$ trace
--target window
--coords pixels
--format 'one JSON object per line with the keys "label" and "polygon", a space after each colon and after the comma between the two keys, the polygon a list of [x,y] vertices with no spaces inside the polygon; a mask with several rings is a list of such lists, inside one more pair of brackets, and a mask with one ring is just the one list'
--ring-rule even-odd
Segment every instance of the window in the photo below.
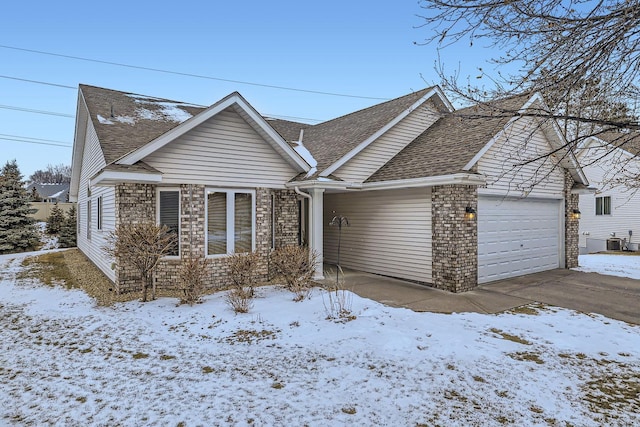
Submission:
{"label": "window", "polygon": [[92,222],[91,215],[91,199],[87,200],[87,239],[90,240],[91,238],[91,220]]}
{"label": "window", "polygon": [[103,201],[102,196],[101,196],[97,198],[97,228],[98,230],[102,230],[103,209]]}
{"label": "window", "polygon": [[610,196],[606,196],[604,197],[596,197],[595,202],[596,200],[596,215],[610,215],[611,213],[611,198]]}
{"label": "window", "polygon": [[207,255],[222,255],[234,253],[251,252],[254,247],[255,214],[254,195],[253,191],[231,190],[209,190],[207,194],[206,218],[207,230],[206,242],[207,248]]}
{"label": "window", "polygon": [[[158,223],[161,225],[167,226],[171,232],[175,234],[177,240],[179,237],[179,226],[180,198],[180,194],[179,190],[160,190],[158,198]],[[179,256],[179,245],[178,243],[168,255],[171,256]]]}

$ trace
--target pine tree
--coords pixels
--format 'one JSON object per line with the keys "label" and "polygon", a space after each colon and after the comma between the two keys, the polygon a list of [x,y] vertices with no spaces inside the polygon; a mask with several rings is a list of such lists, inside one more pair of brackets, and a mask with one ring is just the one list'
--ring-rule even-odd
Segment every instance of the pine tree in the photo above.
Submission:
{"label": "pine tree", "polygon": [[58,244],[60,248],[76,247],[77,215],[75,205],[73,205],[67,213],[67,215],[59,232]]}
{"label": "pine tree", "polygon": [[26,251],[35,249],[38,242],[38,236],[34,224],[34,219],[28,216],[33,210],[29,204],[29,195],[24,186],[17,164],[14,160],[5,164],[0,173],[0,254]]}
{"label": "pine tree", "polygon": [[51,210],[50,214],[47,220],[46,231],[49,234],[56,234],[60,233],[65,221],[65,215],[61,208],[55,203]]}

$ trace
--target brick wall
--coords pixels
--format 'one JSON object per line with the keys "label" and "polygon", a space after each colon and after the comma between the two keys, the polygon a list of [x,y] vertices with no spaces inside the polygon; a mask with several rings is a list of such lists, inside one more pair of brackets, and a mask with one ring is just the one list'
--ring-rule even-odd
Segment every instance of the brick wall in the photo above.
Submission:
{"label": "brick wall", "polygon": [[[156,286],[161,289],[179,289],[181,285],[179,278],[181,262],[191,257],[202,258],[206,256],[206,248],[205,244],[206,232],[205,214],[206,210],[206,188],[202,185],[180,185],[180,258],[166,258],[160,261],[155,274]],[[275,237],[276,247],[298,243],[298,211],[297,196],[294,191],[257,188],[255,192],[256,212],[255,249],[262,257],[258,268],[261,280],[269,280],[269,265],[268,261],[272,245],[272,193],[275,197]],[[116,207],[119,222],[134,223],[148,221],[156,221],[156,186],[141,184],[124,184],[116,186]],[[231,283],[226,257],[209,258],[209,264],[206,284],[209,289],[219,289],[227,287]],[[126,260],[116,260],[116,291],[123,292],[141,289],[142,282],[137,272],[126,265]]]}
{"label": "brick wall", "polygon": [[579,199],[579,195],[570,193],[574,183],[574,179],[568,171],[565,171],[565,184],[564,188],[565,204],[565,268],[574,268],[578,266],[579,244],[579,219],[572,218],[573,209],[578,209]]}
{"label": "brick wall", "polygon": [[477,187],[465,185],[443,185],[432,187],[432,249],[433,253],[432,270],[432,278],[434,287],[452,292],[461,292],[470,290],[477,286],[478,250],[477,218],[471,219],[464,218],[467,205],[477,210]]}

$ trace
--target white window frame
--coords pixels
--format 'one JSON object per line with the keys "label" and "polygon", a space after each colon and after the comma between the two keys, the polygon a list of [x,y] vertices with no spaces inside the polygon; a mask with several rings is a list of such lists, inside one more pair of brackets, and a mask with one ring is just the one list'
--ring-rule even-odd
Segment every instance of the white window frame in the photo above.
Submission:
{"label": "white window frame", "polygon": [[[612,200],[611,196],[596,196],[595,201],[596,201],[595,214],[597,216],[611,216],[612,212],[612,209],[611,204]],[[600,202],[601,206],[601,212],[602,213],[598,214],[598,202]],[[608,207],[609,213],[605,212],[605,207],[607,207],[607,204],[605,202],[607,198],[608,200]]]}
{"label": "white window frame", "polygon": [[181,207],[182,202],[181,191],[180,187],[158,187],[156,190],[156,224],[160,225],[160,192],[178,192],[178,230],[177,234],[178,244],[178,255],[168,255],[162,258],[175,259],[180,259],[181,251],[180,237],[181,235],[181,219],[182,205]]}
{"label": "white window frame", "polygon": [[103,227],[103,198],[104,197],[100,196],[97,199],[97,229],[98,231],[102,231]]}
{"label": "white window frame", "polygon": [[[234,253],[235,237],[235,194],[252,194],[251,218],[252,224],[252,235],[251,250],[255,252],[256,242],[256,191],[251,189],[210,188],[205,188],[205,216],[204,220],[205,226],[205,233],[204,250],[207,258],[220,258],[229,256]],[[224,254],[208,254],[208,196],[212,193],[226,193],[226,220],[227,228],[226,232],[227,244],[227,252]]]}

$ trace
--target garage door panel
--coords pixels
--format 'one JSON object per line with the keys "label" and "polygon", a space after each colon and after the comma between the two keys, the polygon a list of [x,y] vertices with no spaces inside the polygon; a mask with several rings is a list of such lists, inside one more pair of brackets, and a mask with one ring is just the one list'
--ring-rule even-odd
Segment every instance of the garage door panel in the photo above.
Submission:
{"label": "garage door panel", "polygon": [[480,197],[478,212],[478,280],[481,283],[552,269],[559,267],[560,251],[560,201],[556,200],[526,199],[516,200],[486,197]]}

